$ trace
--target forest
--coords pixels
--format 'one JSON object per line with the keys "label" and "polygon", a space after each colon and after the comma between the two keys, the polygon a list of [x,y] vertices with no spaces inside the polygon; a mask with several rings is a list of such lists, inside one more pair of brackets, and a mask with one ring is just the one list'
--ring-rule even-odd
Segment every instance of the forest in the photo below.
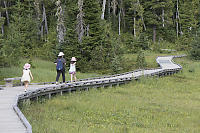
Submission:
{"label": "forest", "polygon": [[113,72],[119,72],[121,68],[122,60],[121,58],[123,54],[131,53],[136,53],[147,50],[155,51],[159,51],[162,49],[174,49],[178,51],[186,51],[191,54],[194,59],[200,59],[200,45],[198,40],[200,40],[199,33],[200,29],[199,25],[200,21],[200,5],[199,0],[0,0],[0,67],[7,67],[19,64],[21,58],[25,58],[31,60],[33,58],[39,58],[51,61],[53,62],[60,51],[64,52],[67,62],[73,56],[77,57],[78,61],[78,68],[80,71],[97,70],[110,70]]}

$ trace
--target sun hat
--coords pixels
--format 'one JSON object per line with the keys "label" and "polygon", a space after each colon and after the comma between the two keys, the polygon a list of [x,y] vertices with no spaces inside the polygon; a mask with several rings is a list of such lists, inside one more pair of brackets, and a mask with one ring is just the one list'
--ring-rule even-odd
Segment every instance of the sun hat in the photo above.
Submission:
{"label": "sun hat", "polygon": [[75,57],[73,57],[72,56],[71,61],[77,61]]}
{"label": "sun hat", "polygon": [[24,69],[28,69],[32,66],[28,63],[27,63],[24,65]]}
{"label": "sun hat", "polygon": [[63,56],[65,54],[63,52],[59,52],[59,55],[57,56]]}

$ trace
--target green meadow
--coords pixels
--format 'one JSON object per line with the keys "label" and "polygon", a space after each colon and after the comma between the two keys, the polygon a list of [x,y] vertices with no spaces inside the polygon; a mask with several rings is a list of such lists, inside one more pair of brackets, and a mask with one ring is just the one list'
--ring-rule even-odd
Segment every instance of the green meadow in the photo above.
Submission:
{"label": "green meadow", "polygon": [[[34,58],[33,57],[31,65],[32,63],[31,71],[34,77],[33,83],[46,82],[55,82],[56,75],[56,71],[55,64],[54,65],[53,61],[46,61],[38,58]],[[21,59],[19,65],[20,66],[16,66],[6,67],[0,68],[0,84],[5,84],[3,80],[5,78],[21,77],[22,75],[23,67],[26,62],[30,63],[28,59]],[[145,51],[145,56],[147,64],[147,68],[153,68],[158,67],[158,64],[156,62],[156,57],[159,56],[163,56],[171,54],[172,55],[178,55],[183,54],[183,52],[179,52],[161,53],[153,53],[149,51]],[[136,64],[137,54],[125,54],[122,58],[122,68],[123,68],[122,72],[132,71],[133,70],[137,69],[136,66]],[[80,79],[95,77],[101,76],[101,74],[97,74],[99,73],[93,71],[89,72],[82,73],[78,71],[77,74],[77,78]],[[66,81],[70,81],[70,75],[68,74],[69,64],[66,64]],[[111,75],[111,73],[108,73],[108,75]],[[61,79],[60,77],[60,81],[62,81]]]}
{"label": "green meadow", "polygon": [[[200,79],[200,62],[191,61],[190,59],[186,58],[175,59],[175,61],[183,66],[183,71],[174,75],[160,78],[156,77],[150,78],[142,78],[137,81],[132,81],[131,83],[117,87],[110,88],[90,89],[90,91],[72,93],[61,96],[58,95],[49,100],[45,99],[29,104],[24,103],[21,108],[23,112],[31,124],[33,129],[33,133],[199,133],[200,131]],[[150,61],[155,57],[148,57]]]}
{"label": "green meadow", "polygon": [[[33,75],[34,79],[33,81],[30,81],[34,83],[45,82],[55,82],[56,76],[56,65],[52,62],[43,60],[36,58],[34,58],[31,63],[32,65],[31,69],[30,69]],[[20,77],[22,76],[23,67],[26,62],[30,62],[28,60],[24,59],[23,58],[20,62],[19,66],[15,66],[0,68],[0,74],[1,72],[0,79],[0,84],[4,84],[3,78]],[[77,72],[77,77],[78,79],[82,79],[86,78],[99,76],[99,74],[93,73],[83,73]],[[70,76],[68,73],[68,68],[69,64],[66,64],[66,81],[70,81]],[[62,76],[61,76],[59,81],[62,81]]]}

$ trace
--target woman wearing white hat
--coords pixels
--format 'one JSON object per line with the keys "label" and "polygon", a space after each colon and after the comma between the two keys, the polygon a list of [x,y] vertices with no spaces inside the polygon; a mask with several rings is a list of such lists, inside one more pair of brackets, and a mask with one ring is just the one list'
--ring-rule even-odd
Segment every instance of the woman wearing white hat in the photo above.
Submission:
{"label": "woman wearing white hat", "polygon": [[69,73],[71,76],[71,82],[73,82],[73,76],[75,81],[77,80],[76,75],[76,65],[75,67],[76,61],[77,61],[75,57],[72,57],[71,59],[70,66]]}
{"label": "woman wearing white hat", "polygon": [[62,74],[63,82],[64,84],[65,80],[65,70],[66,60],[63,58],[64,54],[63,52],[59,52],[57,60],[55,61],[57,72],[56,81],[56,83],[57,85],[59,80],[60,74]]}

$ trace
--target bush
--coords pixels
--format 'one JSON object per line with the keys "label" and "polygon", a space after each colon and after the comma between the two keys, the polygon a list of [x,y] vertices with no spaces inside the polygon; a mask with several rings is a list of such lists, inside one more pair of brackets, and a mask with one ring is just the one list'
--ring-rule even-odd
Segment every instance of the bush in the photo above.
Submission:
{"label": "bush", "polygon": [[136,67],[139,68],[145,68],[147,65],[144,54],[145,53],[141,50],[140,50],[137,57],[136,63]]}
{"label": "bush", "polygon": [[147,37],[143,34],[139,35],[141,36],[135,37],[131,34],[129,33],[125,34],[122,34],[122,43],[126,44],[125,45],[126,51],[128,53],[137,53],[137,51],[141,50],[139,49],[145,50],[149,49],[149,42]]}
{"label": "bush", "polygon": [[192,59],[199,60],[200,60],[200,37],[196,38],[191,44],[192,48],[190,51],[190,54],[192,58]]}

